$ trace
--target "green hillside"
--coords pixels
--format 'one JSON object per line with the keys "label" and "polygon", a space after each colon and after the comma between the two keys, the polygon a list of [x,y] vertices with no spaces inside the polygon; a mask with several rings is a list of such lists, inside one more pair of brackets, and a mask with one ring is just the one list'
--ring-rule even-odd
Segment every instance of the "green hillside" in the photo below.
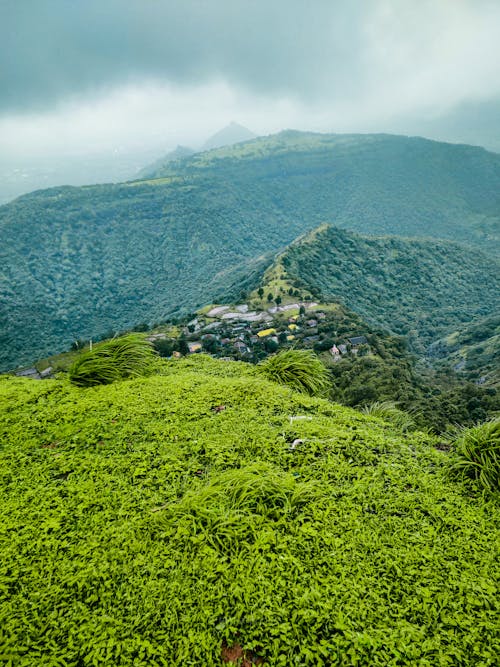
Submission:
{"label": "green hillside", "polygon": [[0,371],[69,347],[74,339],[96,337],[110,330],[123,330],[146,320],[150,325],[175,313],[190,312],[207,302],[235,298],[234,289],[252,288],[253,284],[239,285],[261,255],[278,251],[298,236],[326,221],[358,231],[455,238],[494,253],[500,209],[500,156],[478,148],[443,144],[422,139],[381,135],[321,135],[289,132],[203,153],[170,164],[153,179],[122,184],[56,188],[26,195],[0,208]]}
{"label": "green hillside", "polygon": [[466,323],[499,311],[500,305],[500,274],[498,262],[478,251],[465,248],[450,242],[390,237],[368,237],[355,234],[329,226],[325,226],[289,247],[280,259],[290,283],[309,291],[317,298],[328,301],[340,301],[365,318],[399,334],[408,336],[414,350],[421,352],[434,340]]}
{"label": "green hillside", "polygon": [[13,377],[0,378],[0,501],[2,546],[0,564],[0,661],[7,665],[187,665],[222,666],[235,656],[262,665],[345,666],[450,665],[494,667],[500,651],[498,584],[498,497],[483,495],[475,483],[462,482],[450,473],[454,456],[437,440],[418,432],[402,433],[396,426],[319,399],[311,398],[262,379],[250,365],[217,361],[201,356],[164,364],[160,375],[82,390],[62,380],[32,381]]}
{"label": "green hillside", "polygon": [[428,351],[429,358],[433,361],[437,361],[444,366],[452,367],[460,374],[481,384],[494,385],[500,385],[500,316],[496,315],[467,325],[433,344]]}

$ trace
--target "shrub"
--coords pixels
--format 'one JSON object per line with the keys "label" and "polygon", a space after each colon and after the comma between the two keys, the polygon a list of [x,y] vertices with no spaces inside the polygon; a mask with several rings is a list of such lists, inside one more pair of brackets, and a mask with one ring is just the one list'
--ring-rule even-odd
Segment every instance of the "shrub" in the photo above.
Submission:
{"label": "shrub", "polygon": [[101,384],[108,384],[117,380],[129,377],[135,377],[143,375],[150,371],[153,365],[154,355],[152,344],[141,334],[133,333],[122,337],[110,340],[97,345],[93,349],[81,354],[69,369],[69,378],[72,383],[79,386],[91,386]]}
{"label": "shrub", "polygon": [[459,430],[454,440],[454,445],[457,458],[454,465],[454,469],[463,475],[477,480],[488,491],[500,490],[500,417],[469,428]]}
{"label": "shrub", "polygon": [[270,357],[258,364],[258,371],[268,379],[277,383],[286,385],[298,391],[312,395],[325,395],[330,387],[330,377],[328,371],[312,350],[302,350],[292,349],[282,351],[275,355]]}

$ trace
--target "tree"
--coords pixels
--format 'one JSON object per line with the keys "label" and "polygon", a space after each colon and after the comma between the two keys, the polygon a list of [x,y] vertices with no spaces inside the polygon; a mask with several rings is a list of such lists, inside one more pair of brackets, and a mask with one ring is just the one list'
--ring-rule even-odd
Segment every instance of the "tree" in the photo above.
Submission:
{"label": "tree", "polygon": [[185,337],[181,336],[178,341],[178,351],[179,351],[181,355],[185,356],[190,353],[189,352],[189,346]]}
{"label": "tree", "polygon": [[261,287],[259,287],[258,292],[259,297],[262,299],[264,295],[264,289]]}
{"label": "tree", "polygon": [[267,301],[270,302],[272,302],[274,299],[274,297],[272,293],[269,293],[267,297]]}
{"label": "tree", "polygon": [[279,305],[281,304],[282,300],[281,296],[278,295],[275,300],[276,304]]}

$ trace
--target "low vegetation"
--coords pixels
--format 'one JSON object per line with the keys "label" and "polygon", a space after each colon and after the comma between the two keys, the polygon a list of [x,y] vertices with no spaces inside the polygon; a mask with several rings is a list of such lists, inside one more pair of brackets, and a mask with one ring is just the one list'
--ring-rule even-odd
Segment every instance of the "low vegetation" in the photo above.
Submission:
{"label": "low vegetation", "polygon": [[421,432],[403,432],[393,424],[268,381],[250,365],[194,355],[178,361],[160,362],[154,375],[83,388],[61,379],[38,382],[12,377],[0,377],[0,662],[9,666],[62,665],[69,667],[153,665],[221,667],[230,655],[248,656],[264,665],[396,667],[400,665],[495,667],[500,650],[498,585],[500,576],[494,538],[500,527],[497,494],[483,495],[479,480],[463,480],[448,474],[455,455],[442,449],[440,441]]}

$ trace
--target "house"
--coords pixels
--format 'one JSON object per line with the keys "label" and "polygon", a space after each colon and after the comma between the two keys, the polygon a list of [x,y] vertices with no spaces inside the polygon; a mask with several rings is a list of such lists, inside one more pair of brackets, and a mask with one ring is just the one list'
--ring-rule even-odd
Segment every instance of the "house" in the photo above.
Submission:
{"label": "house", "polygon": [[195,342],[189,342],[188,345],[190,354],[191,353],[197,353],[201,351],[202,350],[202,346],[201,342],[197,341],[193,341]]}
{"label": "house", "polygon": [[249,352],[249,349],[246,344],[241,341],[237,340],[234,344],[234,348],[236,349],[239,354],[245,354]]}
{"label": "house", "polygon": [[324,320],[326,318],[326,314],[323,312],[316,312],[316,316],[318,320]]}
{"label": "house", "polygon": [[306,344],[313,344],[319,340],[318,336],[311,336],[303,338],[303,343]]}
{"label": "house", "polygon": [[368,342],[365,336],[356,336],[358,337],[349,338],[348,340],[350,344],[354,347],[365,344]]}
{"label": "house", "polygon": [[329,351],[332,355],[333,356],[340,356],[340,352],[339,348],[335,345],[333,345],[329,350]]}
{"label": "house", "polygon": [[316,319],[311,319],[306,322],[306,324],[310,327],[316,327],[318,323]]}
{"label": "house", "polygon": [[41,377],[37,369],[33,367],[24,370],[18,371],[14,374],[19,377],[25,377],[33,379],[41,379]]}
{"label": "house", "polygon": [[348,350],[347,351],[347,346],[344,344],[339,344],[338,348],[341,355],[346,354]]}
{"label": "house", "polygon": [[288,325],[288,328],[292,331],[296,330],[298,328],[296,324],[292,323]]}

